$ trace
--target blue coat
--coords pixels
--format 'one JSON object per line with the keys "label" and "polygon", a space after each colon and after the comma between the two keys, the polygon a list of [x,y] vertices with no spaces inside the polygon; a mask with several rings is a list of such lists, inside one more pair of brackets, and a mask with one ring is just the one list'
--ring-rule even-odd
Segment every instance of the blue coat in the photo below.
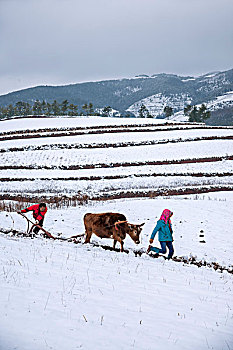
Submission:
{"label": "blue coat", "polygon": [[173,241],[172,233],[174,232],[170,231],[169,224],[166,224],[164,220],[159,220],[158,219],[157,224],[153,231],[151,235],[151,239],[155,239],[154,238],[157,232],[159,232],[158,235],[158,240],[161,241]]}

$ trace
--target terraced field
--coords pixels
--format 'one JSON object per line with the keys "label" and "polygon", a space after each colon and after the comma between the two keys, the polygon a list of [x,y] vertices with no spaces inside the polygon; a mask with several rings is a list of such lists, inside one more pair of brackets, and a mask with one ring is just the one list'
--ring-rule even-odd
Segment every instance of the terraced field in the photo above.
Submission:
{"label": "terraced field", "polygon": [[202,124],[177,123],[173,122],[166,123],[161,120],[106,118],[91,117],[89,118],[27,118],[0,122],[0,199],[7,199],[34,202],[42,198],[52,203],[57,202],[61,203],[68,200],[74,203],[95,199],[108,199],[130,197],[149,197],[189,193],[198,193],[233,189],[233,127],[208,127]]}
{"label": "terraced field", "polygon": [[[233,349],[233,302],[232,259],[233,253],[232,240],[233,164],[233,127],[210,127],[200,124],[165,123],[161,120],[102,118],[26,118],[0,122],[0,239],[2,271],[0,275],[1,292],[0,313],[1,344],[4,349],[114,349],[133,349],[148,350],[153,348],[175,350],[181,349],[224,350]],[[93,233],[90,244],[85,244],[83,217],[88,212],[108,212],[124,213],[129,223],[144,224],[137,248],[128,235],[125,240],[125,251],[113,250],[112,239],[100,239]],[[175,214],[172,218],[175,253],[173,259],[146,253],[151,233],[164,208],[169,208]],[[49,204],[44,226],[58,240],[46,239],[39,233],[33,240],[26,232],[26,221],[16,211],[43,199]],[[158,234],[153,245],[158,246]]]}

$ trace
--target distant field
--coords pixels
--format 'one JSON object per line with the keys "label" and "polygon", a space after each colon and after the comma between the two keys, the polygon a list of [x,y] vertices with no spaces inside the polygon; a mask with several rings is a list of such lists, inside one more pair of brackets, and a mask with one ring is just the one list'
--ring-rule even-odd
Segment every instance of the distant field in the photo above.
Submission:
{"label": "distant field", "polygon": [[2,199],[13,199],[33,202],[41,198],[51,201],[56,197],[56,201],[60,201],[64,198],[70,198],[79,200],[104,199],[127,197],[153,196],[186,193],[198,193],[218,190],[222,188],[226,190],[233,190],[233,128],[227,127],[211,127],[200,124],[165,122],[160,120],[109,118],[92,117],[84,118],[25,118],[0,122],[0,194]]}

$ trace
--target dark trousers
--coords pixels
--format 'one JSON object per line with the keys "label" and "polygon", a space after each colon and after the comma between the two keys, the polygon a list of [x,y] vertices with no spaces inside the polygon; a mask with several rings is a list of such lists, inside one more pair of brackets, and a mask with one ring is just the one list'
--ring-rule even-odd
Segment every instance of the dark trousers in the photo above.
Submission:
{"label": "dark trousers", "polygon": [[158,253],[165,254],[166,252],[166,247],[168,247],[169,251],[168,258],[172,258],[173,254],[174,254],[174,250],[173,246],[172,241],[160,241],[161,249],[160,249],[156,247],[151,247],[151,249],[150,250],[155,252]]}
{"label": "dark trousers", "polygon": [[[33,231],[36,235],[38,233],[40,229],[37,227],[36,226],[33,230]],[[43,218],[39,221],[39,224],[42,228],[43,224],[44,218]]]}

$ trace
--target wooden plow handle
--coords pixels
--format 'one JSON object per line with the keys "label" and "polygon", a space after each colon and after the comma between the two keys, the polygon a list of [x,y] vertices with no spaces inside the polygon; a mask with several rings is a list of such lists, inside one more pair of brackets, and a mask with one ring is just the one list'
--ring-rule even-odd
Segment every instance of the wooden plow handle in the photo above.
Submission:
{"label": "wooden plow handle", "polygon": [[30,219],[26,218],[28,217],[26,216],[20,212],[18,212],[19,214],[25,218],[28,222],[29,224],[29,222],[34,226],[32,226],[30,231],[28,232],[31,232],[32,228],[36,226],[37,227],[45,233],[48,237],[54,239],[55,241],[56,237],[53,236],[47,231],[42,227],[40,225],[33,223]]}

